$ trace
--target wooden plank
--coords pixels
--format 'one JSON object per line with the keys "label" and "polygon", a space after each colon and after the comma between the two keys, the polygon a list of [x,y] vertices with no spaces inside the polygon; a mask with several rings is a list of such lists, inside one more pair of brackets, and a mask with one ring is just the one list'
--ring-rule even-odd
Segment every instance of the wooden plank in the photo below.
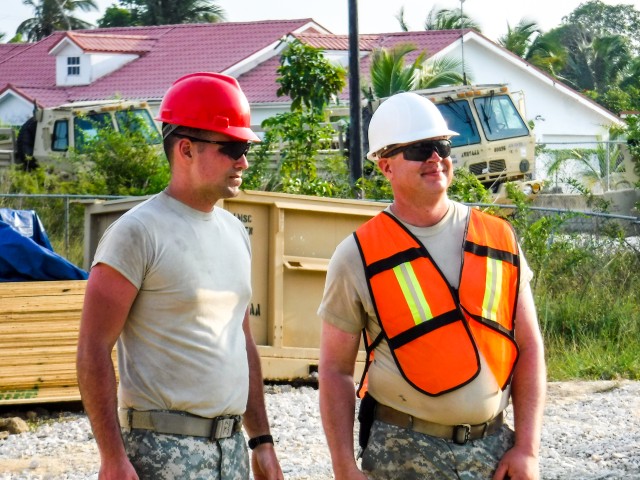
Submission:
{"label": "wooden plank", "polygon": [[32,296],[4,298],[1,299],[2,305],[3,315],[10,313],[37,313],[44,312],[77,311],[82,309],[84,297],[83,295],[62,295],[58,296],[52,295],[46,296]]}
{"label": "wooden plank", "polygon": [[6,282],[0,283],[0,298],[9,297],[35,297],[51,295],[83,295],[86,287],[86,280],[65,280],[63,281],[22,282]]}

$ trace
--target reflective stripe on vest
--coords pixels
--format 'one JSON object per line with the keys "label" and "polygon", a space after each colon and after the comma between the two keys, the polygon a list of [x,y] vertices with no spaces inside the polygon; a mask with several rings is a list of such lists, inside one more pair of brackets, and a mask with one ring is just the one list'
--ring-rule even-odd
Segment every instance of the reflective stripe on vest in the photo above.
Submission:
{"label": "reflective stripe on vest", "polygon": [[487,360],[497,380],[503,388],[508,384],[517,355],[517,348],[513,339],[513,320],[519,273],[517,242],[514,234],[506,222],[473,209],[466,228],[460,289],[458,293],[450,286],[424,246],[390,214],[383,212],[359,228],[354,234],[363,260],[368,285],[384,338],[402,375],[416,389],[428,395],[436,396],[457,389],[473,380],[480,371],[479,349]]}

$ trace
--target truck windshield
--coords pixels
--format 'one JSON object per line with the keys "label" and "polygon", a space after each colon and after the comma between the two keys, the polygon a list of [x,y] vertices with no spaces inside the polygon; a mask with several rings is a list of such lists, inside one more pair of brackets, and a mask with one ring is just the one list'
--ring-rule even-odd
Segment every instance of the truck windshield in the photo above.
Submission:
{"label": "truck windshield", "polygon": [[83,152],[85,145],[97,136],[99,131],[105,128],[113,128],[110,113],[93,113],[90,114],[74,117],[74,147],[79,152]]}
{"label": "truck windshield", "polygon": [[450,97],[445,103],[441,103],[436,105],[442,114],[447,124],[450,129],[459,133],[459,135],[451,137],[452,147],[456,147],[477,144],[481,141],[477,127],[470,109],[469,103],[465,100],[455,101]]}
{"label": "truck windshield", "polygon": [[496,95],[494,96],[482,97],[474,98],[473,101],[479,116],[483,130],[488,141],[525,136],[529,135],[529,130],[512,101],[508,95]]}
{"label": "truck windshield", "polygon": [[161,140],[158,129],[147,109],[133,109],[129,110],[116,112],[116,123],[117,121],[119,131],[123,132],[127,131],[132,132],[141,132],[148,144],[158,144]]}

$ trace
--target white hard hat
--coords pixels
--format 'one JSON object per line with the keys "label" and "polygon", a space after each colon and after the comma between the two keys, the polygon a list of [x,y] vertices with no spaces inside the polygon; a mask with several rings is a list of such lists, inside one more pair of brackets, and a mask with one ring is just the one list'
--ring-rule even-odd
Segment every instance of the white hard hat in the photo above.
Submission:
{"label": "white hard hat", "polygon": [[389,145],[404,144],[425,139],[446,136],[458,135],[458,133],[449,129],[442,115],[436,106],[429,99],[412,92],[404,92],[392,96],[381,104],[372,116],[368,131],[368,136],[370,149],[366,157],[371,160],[379,160],[378,152]]}

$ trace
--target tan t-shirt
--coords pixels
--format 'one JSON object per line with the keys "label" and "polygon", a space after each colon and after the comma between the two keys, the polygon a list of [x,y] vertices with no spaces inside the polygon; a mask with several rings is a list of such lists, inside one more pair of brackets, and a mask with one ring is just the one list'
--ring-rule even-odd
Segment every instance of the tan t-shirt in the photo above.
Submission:
{"label": "tan t-shirt", "polygon": [[[372,396],[379,402],[419,418],[446,425],[452,425],[464,423],[477,424],[488,421],[505,408],[509,398],[509,389],[502,392],[481,354],[481,372],[471,383],[457,390],[435,397],[431,397],[421,393],[406,382],[398,370],[386,342],[382,341],[376,349],[373,362],[370,367],[368,389]],[[354,237],[350,236],[339,244],[330,262],[326,282],[324,296],[317,314],[325,321],[346,332],[357,333],[366,325],[370,338],[376,338],[380,331],[379,325],[368,289],[361,258]],[[470,208],[462,204],[451,201],[451,207],[439,223],[431,227],[417,227],[404,223],[407,228],[423,243],[453,288],[458,288],[465,227]],[[521,291],[530,281],[533,275],[521,254]]]}
{"label": "tan t-shirt", "polygon": [[249,377],[245,338],[242,325],[246,309],[251,297],[250,272],[251,263],[249,238],[242,223],[227,211],[217,207],[209,214],[194,210],[164,193],[160,193],[126,213],[106,231],[97,249],[93,264],[104,263],[117,270],[139,289],[118,343],[118,358],[120,381],[118,393],[119,407],[140,410],[179,410],[206,417],[228,414],[241,414],[245,411],[248,395]]}

